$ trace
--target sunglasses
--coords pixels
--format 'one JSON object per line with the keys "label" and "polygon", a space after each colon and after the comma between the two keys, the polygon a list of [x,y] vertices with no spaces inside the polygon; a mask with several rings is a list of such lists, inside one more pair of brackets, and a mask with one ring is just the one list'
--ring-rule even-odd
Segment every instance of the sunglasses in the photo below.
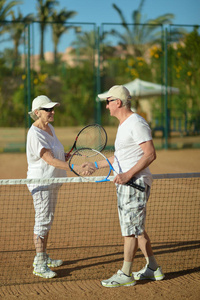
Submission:
{"label": "sunglasses", "polygon": [[118,100],[118,98],[114,98],[116,99],[112,99],[110,100],[106,99],[106,103],[108,106],[110,102]]}
{"label": "sunglasses", "polygon": [[52,112],[54,110],[54,106],[53,108],[42,108],[39,110],[43,110],[47,112]]}

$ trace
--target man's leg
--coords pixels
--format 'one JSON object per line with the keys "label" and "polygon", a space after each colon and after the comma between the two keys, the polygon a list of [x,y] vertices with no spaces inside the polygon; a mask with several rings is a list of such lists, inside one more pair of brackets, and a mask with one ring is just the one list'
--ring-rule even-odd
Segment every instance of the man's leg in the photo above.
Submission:
{"label": "man's leg", "polygon": [[152,248],[151,245],[150,239],[146,231],[144,231],[144,233],[142,235],[138,236],[138,245],[145,257],[150,256],[154,255],[153,254]]}
{"label": "man's leg", "polygon": [[121,270],[120,270],[110,278],[106,280],[101,281],[101,284],[106,287],[111,287],[128,286],[132,286],[136,283],[132,275],[132,262],[134,257],[137,250],[137,239],[133,236],[126,236],[128,237],[124,237],[124,262]]}
{"label": "man's leg", "polygon": [[153,251],[151,246],[151,242],[149,237],[146,231],[144,231],[144,233],[142,235],[138,236],[138,245],[142,252],[146,260],[147,264],[152,270],[156,270],[158,267],[158,265],[154,256]]}
{"label": "man's leg", "polygon": [[134,272],[133,275],[136,281],[137,280],[147,279],[154,280],[162,280],[165,276],[162,271],[161,267],[159,267],[157,263],[152,250],[151,245],[150,239],[147,233],[144,230],[144,232],[142,235],[138,236],[138,245],[144,255],[146,260],[146,264],[144,268],[137,272]]}
{"label": "man's leg", "polygon": [[132,268],[133,260],[135,256],[138,246],[138,241],[135,237],[134,235],[130,236],[125,236],[124,239],[124,260],[122,268],[123,273],[129,276],[132,272]]}

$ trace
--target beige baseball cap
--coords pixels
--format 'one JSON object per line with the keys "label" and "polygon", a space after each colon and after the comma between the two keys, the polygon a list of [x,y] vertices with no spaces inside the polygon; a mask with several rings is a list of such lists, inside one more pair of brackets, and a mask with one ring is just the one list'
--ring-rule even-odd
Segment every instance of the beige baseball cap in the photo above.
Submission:
{"label": "beige baseball cap", "polygon": [[131,99],[131,97],[130,93],[128,89],[122,85],[116,85],[112,87],[111,87],[107,93],[99,94],[98,96],[100,100],[106,100],[106,99],[111,97],[118,98],[123,101],[127,101],[127,100]]}

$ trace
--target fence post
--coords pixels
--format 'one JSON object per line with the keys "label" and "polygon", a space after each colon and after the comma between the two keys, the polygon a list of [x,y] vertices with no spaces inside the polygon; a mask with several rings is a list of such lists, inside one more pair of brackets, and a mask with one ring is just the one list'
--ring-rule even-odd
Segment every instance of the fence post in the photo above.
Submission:
{"label": "fence post", "polygon": [[96,101],[97,97],[97,96],[100,92],[101,87],[100,76],[100,45],[99,40],[100,38],[99,27],[97,27],[96,41],[97,57],[96,75],[96,88],[97,94],[95,95],[96,109],[96,122],[99,124],[101,124],[101,105],[100,101]]}
{"label": "fence post", "polygon": [[165,120],[164,133],[164,137],[165,141],[164,146],[165,149],[168,149],[168,121],[169,123],[168,114],[168,32],[166,27],[165,31],[164,48],[165,49],[164,54],[164,69],[165,85],[165,89],[164,106]]}
{"label": "fence post", "polygon": [[[28,43],[27,60],[27,97],[28,107],[28,111],[31,111],[31,83],[30,66],[30,24],[26,25],[28,26]],[[31,119],[29,115],[28,117],[28,128],[32,127],[31,126]]]}

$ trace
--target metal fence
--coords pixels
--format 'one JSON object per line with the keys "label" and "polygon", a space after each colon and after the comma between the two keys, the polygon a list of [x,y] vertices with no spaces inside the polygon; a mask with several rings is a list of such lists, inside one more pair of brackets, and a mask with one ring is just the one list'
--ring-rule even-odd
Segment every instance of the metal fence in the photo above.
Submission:
{"label": "metal fence", "polygon": [[116,84],[139,84],[132,90],[133,102],[132,109],[142,115],[148,122],[152,129],[154,137],[160,136],[160,148],[170,148],[170,138],[174,135],[183,136],[200,135],[200,94],[198,82],[200,66],[199,52],[200,40],[199,28],[195,26],[180,25],[156,26],[145,24],[127,24],[126,30],[120,23],[104,23],[98,28],[95,23],[66,23],[67,29],[63,35],[55,37],[57,23],[47,23],[43,39],[40,30],[41,23],[37,22],[28,23],[5,21],[0,23],[0,89],[1,127],[30,127],[31,121],[27,113],[31,108],[31,102],[34,97],[40,94],[45,94],[53,100],[59,101],[61,105],[56,114],[54,126],[77,126],[92,122],[101,123],[108,126],[116,125],[114,120],[107,114],[104,104],[98,101],[97,94],[104,92]]}

